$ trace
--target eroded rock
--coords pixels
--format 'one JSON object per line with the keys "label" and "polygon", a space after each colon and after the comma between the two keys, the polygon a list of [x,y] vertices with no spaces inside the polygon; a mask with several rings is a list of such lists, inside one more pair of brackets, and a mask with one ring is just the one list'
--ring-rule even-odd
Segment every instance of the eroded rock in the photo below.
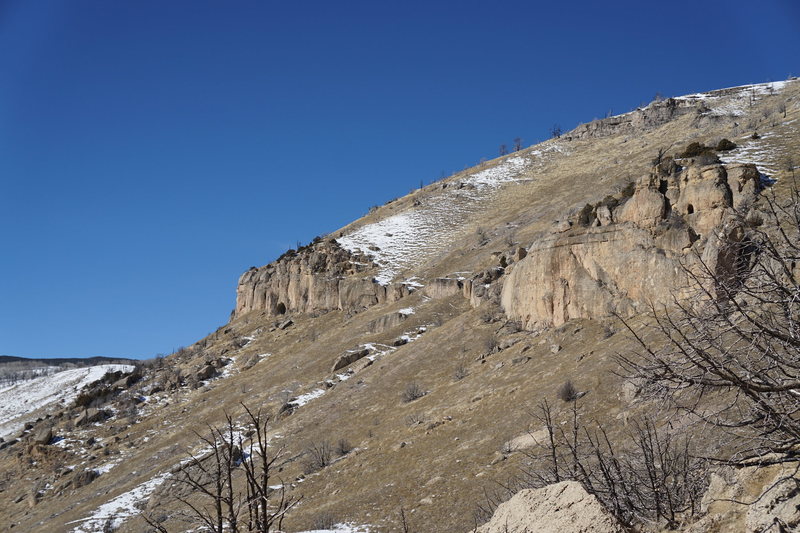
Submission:
{"label": "eroded rock", "polygon": [[682,168],[669,158],[636,183],[630,195],[624,192],[587,205],[576,214],[570,230],[543,235],[528,249],[528,256],[514,265],[503,286],[501,302],[509,319],[520,321],[526,329],[560,325],[573,318],[600,318],[618,314],[630,317],[648,304],[670,305],[675,297],[686,297],[690,282],[685,268],[699,268],[699,256],[718,275],[735,272],[741,253],[726,244],[744,238],[741,222],[733,216],[734,208],[745,208],[755,200],[758,189],[758,172],[754,165],[696,165]]}
{"label": "eroded rock", "polygon": [[374,266],[367,254],[354,254],[344,249],[334,240],[316,242],[298,251],[291,250],[276,261],[260,268],[253,267],[240,277],[237,289],[237,302],[233,319],[252,311],[265,311],[268,316],[277,316],[295,312],[306,313],[316,313],[337,310],[359,310],[379,303],[396,301],[409,293],[409,287],[404,284],[381,285],[365,274]]}
{"label": "eroded rock", "polygon": [[587,493],[580,483],[572,481],[565,481],[537,489],[523,489],[508,501],[499,505],[488,523],[478,528],[476,533],[527,533],[531,532],[544,533],[624,533],[624,528],[603,507],[595,497]]}

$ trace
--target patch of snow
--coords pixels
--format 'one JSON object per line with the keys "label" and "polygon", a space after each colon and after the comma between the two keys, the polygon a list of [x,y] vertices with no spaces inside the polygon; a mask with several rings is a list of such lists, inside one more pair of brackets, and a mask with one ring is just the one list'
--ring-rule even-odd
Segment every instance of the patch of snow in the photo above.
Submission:
{"label": "patch of snow", "polygon": [[99,474],[104,474],[108,472],[120,463],[117,461],[112,461],[105,464],[99,466],[93,469]]}
{"label": "patch of snow", "polygon": [[13,433],[20,430],[24,423],[23,418],[29,413],[51,404],[60,403],[66,404],[74,400],[83,388],[103,378],[106,373],[118,371],[129,373],[133,371],[134,367],[130,365],[108,364],[68,370],[40,377],[13,385],[0,388],[0,437],[4,438]]}
{"label": "patch of snow", "polygon": [[305,405],[311,401],[321,396],[326,392],[325,389],[316,389],[304,394],[297,397],[293,400],[288,403],[296,407],[300,407]]}
{"label": "patch of snow", "polygon": [[781,93],[789,81],[774,82],[748,85],[717,90],[704,93],[696,93],[678,97],[674,99],[690,102],[701,101],[709,108],[708,115],[738,117],[746,114],[746,109],[762,97]]}
{"label": "patch of snow", "polygon": [[343,523],[341,524],[337,524],[333,526],[333,529],[328,529],[308,530],[299,533],[370,533],[370,526],[362,525],[356,525]]}
{"label": "patch of snow", "polygon": [[112,527],[118,528],[129,518],[139,514],[138,504],[147,499],[170,474],[161,474],[114,498],[108,502],[98,507],[96,511],[89,517],[78,521],[83,523],[73,529],[71,533],[94,533],[104,530],[105,523],[109,522]]}
{"label": "patch of snow", "polygon": [[407,307],[409,308],[404,308],[399,310],[399,313],[405,315],[411,315],[415,313],[415,311],[413,307]]}
{"label": "patch of snow", "polygon": [[[492,166],[468,175],[459,181],[453,180],[446,189],[419,198],[420,205],[376,222],[364,225],[336,239],[342,247],[352,252],[358,251],[370,255],[380,269],[374,280],[383,285],[388,284],[404,271],[410,270],[440,253],[444,249],[451,245],[473,215],[483,209],[495,191],[509,183],[523,181],[529,172],[535,169],[550,154],[564,152],[564,148],[556,141],[547,141],[538,149],[512,155]],[[403,282],[409,286],[421,286],[412,277]]]}
{"label": "patch of snow", "polygon": [[773,175],[779,168],[779,163],[784,155],[782,150],[768,146],[765,140],[770,138],[772,134],[768,133],[757,139],[749,139],[741,144],[734,150],[719,154],[720,160],[724,163],[751,163],[756,165],[760,171],[764,173],[768,176]]}

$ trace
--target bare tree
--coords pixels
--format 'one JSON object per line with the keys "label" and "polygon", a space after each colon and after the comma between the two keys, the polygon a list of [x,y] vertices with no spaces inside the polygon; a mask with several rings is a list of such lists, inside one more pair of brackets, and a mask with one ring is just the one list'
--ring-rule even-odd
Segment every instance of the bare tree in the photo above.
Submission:
{"label": "bare tree", "polygon": [[499,154],[500,156],[507,155],[508,153],[508,149],[506,144],[501,144],[499,148]]}
{"label": "bare tree", "polygon": [[[191,459],[183,466],[177,480],[189,489],[189,495],[176,498],[189,509],[191,515],[210,533],[264,533],[280,531],[286,513],[299,503],[300,499],[287,494],[286,485],[281,481],[278,489],[270,488],[276,463],[284,456],[285,448],[269,449],[268,429],[270,419],[259,410],[254,412],[242,403],[246,416],[242,427],[236,424],[232,416],[226,413],[224,426],[209,426],[207,435],[196,434],[206,447],[202,455],[191,455]],[[166,527],[150,517],[145,517],[147,523],[161,533],[168,533]],[[246,510],[246,519],[241,513]]]}
{"label": "bare tree", "polygon": [[713,268],[698,258],[699,268],[683,268],[693,283],[697,295],[687,300],[676,300],[669,309],[652,309],[655,337],[642,334],[625,322],[641,349],[636,354],[619,356],[624,374],[655,396],[670,401],[679,411],[688,413],[713,427],[725,432],[725,447],[714,451],[713,459],[741,465],[800,461],[800,276],[800,195],[795,185],[782,200],[774,193],[762,196],[760,209],[731,221],[719,247],[719,256],[728,268]]}
{"label": "bare tree", "polygon": [[698,503],[706,486],[705,470],[691,452],[691,440],[687,437],[679,437],[658,429],[651,421],[633,422],[632,430],[616,443],[601,424],[584,424],[579,402],[573,400],[567,410],[558,413],[544,400],[532,416],[546,429],[547,438],[525,453],[529,460],[520,477],[508,485],[511,492],[523,487],[539,487],[565,480],[578,481],[624,524],[630,526],[637,523],[665,521],[669,527],[674,527],[686,514],[693,515],[698,509]]}
{"label": "bare tree", "polygon": [[521,150],[522,148],[522,139],[519,137],[518,137],[514,139],[514,151],[516,152]]}
{"label": "bare tree", "polygon": [[560,126],[561,125],[555,124],[550,128],[550,133],[552,138],[559,138],[562,134],[562,130]]}

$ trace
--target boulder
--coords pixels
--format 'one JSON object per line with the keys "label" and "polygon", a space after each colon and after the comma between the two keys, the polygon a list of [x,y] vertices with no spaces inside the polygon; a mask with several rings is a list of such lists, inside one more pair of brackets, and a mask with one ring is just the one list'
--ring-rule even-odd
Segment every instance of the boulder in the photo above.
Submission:
{"label": "boulder", "polygon": [[96,470],[92,469],[84,469],[76,473],[75,473],[71,480],[71,485],[75,488],[79,488],[88,485],[97,478],[100,474]]}
{"label": "boulder", "polygon": [[348,351],[338,357],[334,363],[331,372],[335,372],[350,365],[355,362],[365,357],[371,352],[365,348],[360,350]]}
{"label": "boulder", "polygon": [[33,444],[38,444],[45,445],[49,444],[53,437],[53,431],[51,427],[46,427],[37,431],[32,439]]}
{"label": "boulder", "polygon": [[537,489],[523,489],[508,501],[499,505],[495,511],[490,521],[477,529],[477,533],[624,533],[625,529],[616,520],[600,503],[595,497],[587,493],[580,483],[572,481],[565,481]]}
{"label": "boulder", "polygon": [[207,364],[200,369],[196,374],[197,381],[202,381],[210,379],[217,374],[217,370],[212,364]]}
{"label": "boulder", "polygon": [[107,416],[106,412],[103,410],[95,408],[89,408],[85,410],[76,418],[75,423],[76,426],[80,426],[101,421]]}

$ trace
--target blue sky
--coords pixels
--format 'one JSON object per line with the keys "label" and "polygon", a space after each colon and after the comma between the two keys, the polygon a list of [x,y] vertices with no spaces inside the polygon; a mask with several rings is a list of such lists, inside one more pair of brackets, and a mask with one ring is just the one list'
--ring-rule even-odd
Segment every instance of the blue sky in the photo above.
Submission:
{"label": "blue sky", "polygon": [[795,0],[633,2],[374,2],[168,1],[0,0],[0,246],[0,354],[31,356],[152,356],[189,344],[225,323],[234,304],[237,277],[250,266],[266,264],[288,248],[340,227],[375,206],[441,176],[497,155],[498,146],[520,136],[527,146],[545,138],[555,122],[565,130],[609,112],[625,112],[654,98],[785,78],[800,73],[800,7]]}

